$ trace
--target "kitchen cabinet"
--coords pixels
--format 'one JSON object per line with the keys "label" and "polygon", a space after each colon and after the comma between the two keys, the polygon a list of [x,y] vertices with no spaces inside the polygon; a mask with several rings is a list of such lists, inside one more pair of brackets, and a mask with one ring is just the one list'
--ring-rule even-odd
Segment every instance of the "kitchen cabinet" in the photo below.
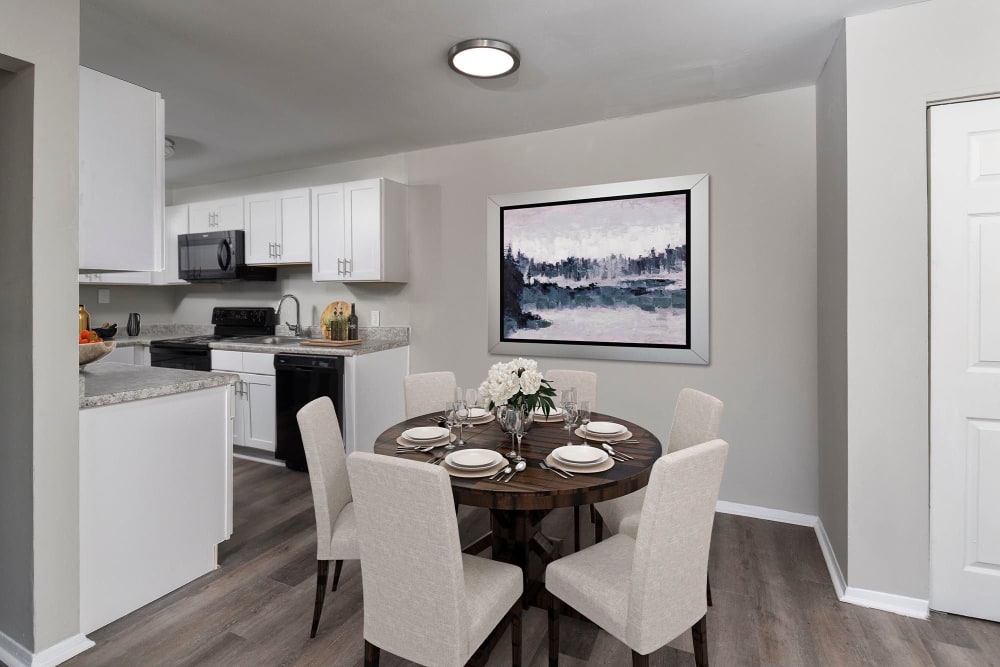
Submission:
{"label": "kitchen cabinet", "polygon": [[235,410],[233,430],[233,444],[271,452],[275,451],[275,417],[276,413],[274,364],[272,354],[219,350],[212,350],[212,371],[237,373],[240,379],[235,388]]}
{"label": "kitchen cabinet", "polygon": [[406,282],[408,278],[408,236],[406,222],[406,186],[387,179],[370,179],[313,188],[311,217],[312,227],[312,260],[314,281]]}
{"label": "kitchen cabinet", "polygon": [[100,284],[108,286],[117,285],[148,285],[152,284],[152,272],[144,271],[123,271],[119,272],[108,272],[86,273],[78,274],[78,283]]}
{"label": "kitchen cabinet", "polygon": [[189,284],[188,281],[183,280],[178,277],[178,235],[187,234],[189,229],[189,207],[185,205],[178,205],[165,207],[164,226],[164,240],[163,245],[164,253],[163,270],[152,274],[152,285],[178,285]]}
{"label": "kitchen cabinet", "polygon": [[245,197],[247,263],[257,265],[310,263],[311,259],[311,247],[310,190],[305,188],[280,192],[264,193]]}
{"label": "kitchen cabinet", "polygon": [[164,155],[164,102],[159,94],[86,68],[80,67],[79,147],[79,267],[84,270],[101,271],[160,271],[163,263]]}
{"label": "kitchen cabinet", "polygon": [[227,230],[244,230],[244,197],[240,197],[189,204],[189,233],[202,233]]}

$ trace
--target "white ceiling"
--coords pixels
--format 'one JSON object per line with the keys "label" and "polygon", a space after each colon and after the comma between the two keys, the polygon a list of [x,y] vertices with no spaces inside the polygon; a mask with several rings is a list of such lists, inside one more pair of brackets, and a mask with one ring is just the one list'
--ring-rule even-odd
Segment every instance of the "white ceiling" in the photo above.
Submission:
{"label": "white ceiling", "polygon": [[[167,107],[167,133],[177,139],[177,153],[167,164],[168,184],[174,187],[223,181],[266,173],[473,140],[550,129],[723,98],[737,97],[814,83],[832,45],[840,18],[913,2],[908,0],[710,0],[679,2],[658,0],[357,0],[84,0],[82,4],[81,64],[163,93]],[[521,51],[521,69],[509,78],[475,81],[459,76],[448,68],[444,54],[453,43],[471,37],[495,37],[513,42]]]}

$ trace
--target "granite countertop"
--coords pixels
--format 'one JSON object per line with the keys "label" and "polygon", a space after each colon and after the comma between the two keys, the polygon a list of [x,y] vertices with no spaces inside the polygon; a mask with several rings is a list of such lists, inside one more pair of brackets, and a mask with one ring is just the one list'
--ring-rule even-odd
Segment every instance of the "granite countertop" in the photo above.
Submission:
{"label": "granite countertop", "polygon": [[218,373],[132,365],[108,362],[89,365],[80,371],[82,390],[79,403],[80,409],[114,404],[233,384],[239,379],[236,374]]}
{"label": "granite countertop", "polygon": [[[262,344],[234,341],[210,343],[210,349],[277,354],[293,354],[327,356],[353,356],[379,352],[409,345],[409,327],[359,327],[359,335],[362,341],[360,345],[345,347],[302,346],[297,342],[280,345]],[[149,345],[153,340],[211,334],[214,327],[202,325],[150,325],[148,330],[144,327],[139,336],[130,337],[120,334],[113,339],[119,347],[129,347],[139,345]],[[318,326],[306,327],[306,337],[314,339],[323,338]],[[283,326],[278,326],[276,335],[287,336],[290,332]]]}

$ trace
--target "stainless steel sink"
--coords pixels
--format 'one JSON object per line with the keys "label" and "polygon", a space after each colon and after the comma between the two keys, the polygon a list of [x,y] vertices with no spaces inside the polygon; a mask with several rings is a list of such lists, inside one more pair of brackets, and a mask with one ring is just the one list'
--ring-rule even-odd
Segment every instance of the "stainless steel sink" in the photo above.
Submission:
{"label": "stainless steel sink", "polygon": [[308,339],[294,336],[266,336],[264,337],[243,339],[241,342],[252,344],[275,345],[275,346],[297,344]]}

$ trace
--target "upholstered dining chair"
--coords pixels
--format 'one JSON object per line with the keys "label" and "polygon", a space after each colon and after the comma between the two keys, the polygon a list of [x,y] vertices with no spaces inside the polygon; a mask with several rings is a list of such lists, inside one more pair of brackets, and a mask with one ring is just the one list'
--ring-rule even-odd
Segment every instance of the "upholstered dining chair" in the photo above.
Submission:
{"label": "upholstered dining chair", "polygon": [[[578,402],[588,401],[590,406],[591,410],[597,410],[597,374],[593,372],[563,369],[554,369],[543,372],[543,375],[555,390],[558,399],[562,390],[576,388]],[[580,505],[573,508],[574,514],[573,520],[574,528],[574,550],[578,551],[580,547]],[[590,510],[592,520],[596,519],[594,509],[591,505]]]}
{"label": "upholstered dining chair", "polygon": [[441,371],[407,375],[404,379],[404,389],[405,411],[407,419],[433,412],[443,412],[445,403],[454,399],[454,395],[457,384],[454,373],[447,371]]}
{"label": "upholstered dining chair", "polygon": [[597,410],[597,373],[587,371],[557,369],[542,372],[544,377],[557,392],[556,397],[558,399],[560,391],[576,387],[578,401],[588,401],[592,410]]}
{"label": "upholstered dining chair", "polygon": [[620,533],[600,543],[552,562],[546,569],[545,584],[553,599],[549,609],[549,667],[559,665],[559,607],[564,602],[631,648],[634,667],[646,667],[649,655],[690,628],[693,636],[696,666],[707,667],[707,602],[703,582],[707,574],[710,541],[717,499],[729,446],[724,440],[713,440],[662,456],[653,466],[636,536]]}
{"label": "upholstered dining chair", "polygon": [[332,591],[336,591],[344,559],[359,559],[354,508],[346,465],[346,456],[338,419],[331,399],[325,396],[312,400],[298,411],[297,418],[307,461],[316,519],[317,543],[317,583],[313,619],[309,637],[315,637],[323,607],[330,560],[335,562]]}
{"label": "upholstered dining chair", "polygon": [[346,461],[356,504],[364,600],[365,667],[378,666],[381,650],[423,665],[455,666],[486,661],[484,641],[511,626],[513,666],[521,665],[521,598],[523,590],[521,570],[512,565],[461,553],[456,515],[452,510],[452,491],[447,471],[426,463],[366,453],[353,453]]}

